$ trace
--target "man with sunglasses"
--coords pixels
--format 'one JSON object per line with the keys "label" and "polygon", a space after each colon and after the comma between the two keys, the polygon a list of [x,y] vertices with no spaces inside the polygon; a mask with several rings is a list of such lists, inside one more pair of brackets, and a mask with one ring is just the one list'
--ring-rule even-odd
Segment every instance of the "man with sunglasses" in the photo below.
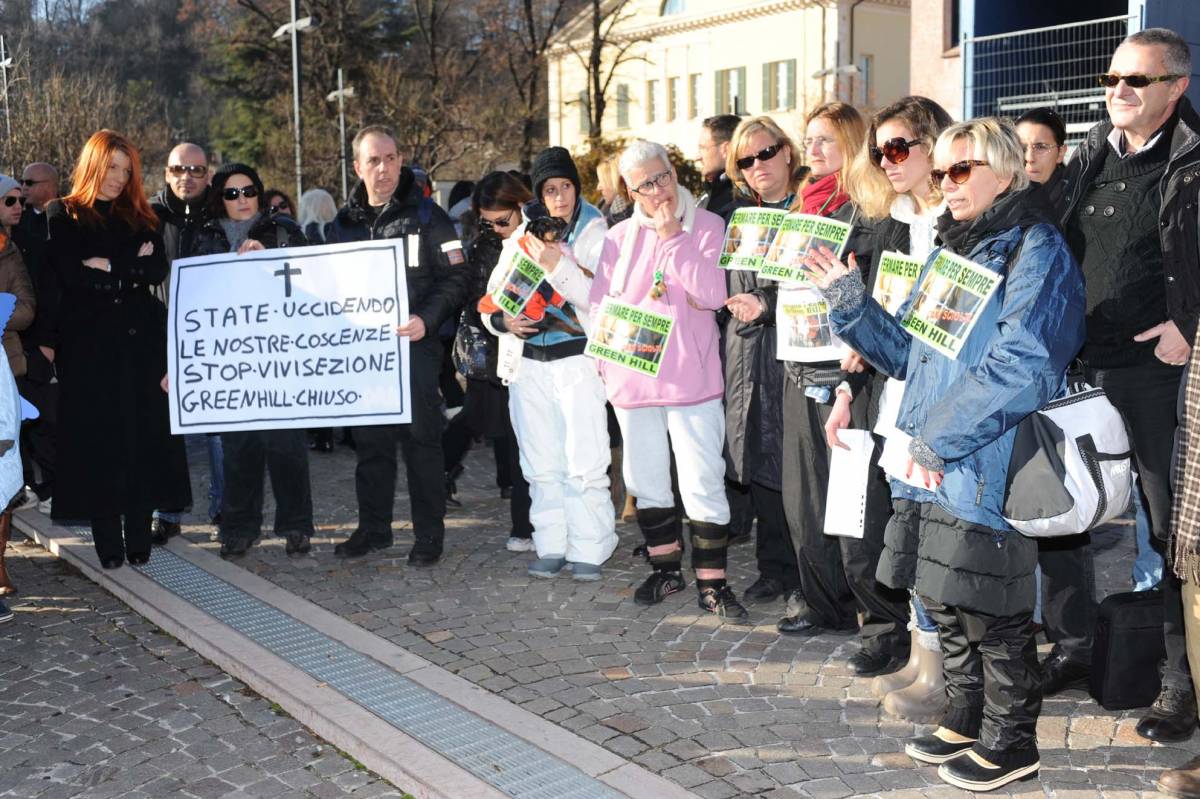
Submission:
{"label": "man with sunglasses", "polygon": [[[1200,254],[1197,247],[1197,192],[1200,181],[1200,118],[1184,95],[1192,69],[1188,44],[1175,32],[1155,27],[1128,36],[1113,55],[1108,72],[1100,76],[1109,119],[1092,128],[1067,167],[1069,188],[1063,220],[1064,232],[1083,270],[1087,288],[1087,337],[1079,358],[1087,382],[1103,387],[1129,427],[1143,501],[1158,547],[1167,541],[1171,511],[1171,454],[1176,428],[1176,401],[1200,314]],[[1056,634],[1060,644],[1043,665],[1047,695],[1084,680],[1090,668],[1094,611],[1092,554],[1085,541],[1042,558],[1044,595],[1063,605],[1065,629]],[[1187,740],[1197,725],[1196,701],[1189,674],[1180,581],[1168,573],[1162,581],[1166,657],[1159,697],[1136,728],[1140,736],[1162,742]]]}

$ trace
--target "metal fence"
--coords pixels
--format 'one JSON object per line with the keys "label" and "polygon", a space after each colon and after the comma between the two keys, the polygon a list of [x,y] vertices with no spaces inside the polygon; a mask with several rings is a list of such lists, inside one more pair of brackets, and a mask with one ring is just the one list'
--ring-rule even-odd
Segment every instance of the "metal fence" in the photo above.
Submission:
{"label": "metal fence", "polygon": [[1128,15],[963,39],[964,89],[964,118],[993,115],[1016,117],[1028,109],[1046,106],[1054,107],[1066,122],[1069,144],[1077,143],[1088,129],[1105,116],[1104,91],[1096,77],[1107,70],[1113,52],[1126,36],[1140,27],[1140,16]]}

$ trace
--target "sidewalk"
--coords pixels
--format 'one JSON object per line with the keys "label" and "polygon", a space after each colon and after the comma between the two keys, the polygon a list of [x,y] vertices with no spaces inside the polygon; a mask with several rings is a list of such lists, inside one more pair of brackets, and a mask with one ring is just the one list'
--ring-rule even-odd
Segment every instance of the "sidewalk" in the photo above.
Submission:
{"label": "sidewalk", "polygon": [[[577,584],[565,576],[553,581],[531,580],[524,571],[531,555],[506,553],[507,508],[494,484],[490,452],[478,447],[458,488],[465,507],[448,517],[447,551],[436,569],[410,570],[404,560],[411,537],[406,522],[397,522],[397,546],[352,562],[335,559],[331,548],[354,528],[353,453],[340,447],[334,454],[311,457],[320,531],[311,557],[287,559],[281,539],[266,538],[230,571],[258,577],[363,630],[487,692],[499,708],[508,707],[603,748],[604,754],[668,779],[692,795],[717,799],[745,796],[838,798],[848,796],[929,797],[966,796],[937,780],[934,768],[917,768],[901,751],[915,726],[883,716],[866,680],[852,677],[844,662],[857,646],[852,636],[828,635],[806,641],[779,637],[773,629],[783,602],[752,608],[749,624],[724,623],[699,611],[691,588],[653,608],[636,607],[631,595],[647,568],[629,554],[640,537],[633,527],[620,527],[622,542],[599,583]],[[1147,744],[1133,733],[1138,712],[1109,713],[1079,690],[1046,699],[1039,729],[1042,763],[1041,780],[1009,786],[1013,796],[1126,797],[1151,795],[1160,770],[1179,765],[1200,751],[1200,738],[1172,747]],[[1132,550],[1132,526],[1116,525],[1096,536],[1100,593],[1126,590]],[[742,545],[732,551],[730,581],[739,592],[754,580],[753,547]],[[202,518],[193,518],[185,536],[197,547],[216,552]],[[192,458],[194,494],[201,498],[208,485],[202,457]],[[407,520],[407,497],[397,496],[397,520]]]}

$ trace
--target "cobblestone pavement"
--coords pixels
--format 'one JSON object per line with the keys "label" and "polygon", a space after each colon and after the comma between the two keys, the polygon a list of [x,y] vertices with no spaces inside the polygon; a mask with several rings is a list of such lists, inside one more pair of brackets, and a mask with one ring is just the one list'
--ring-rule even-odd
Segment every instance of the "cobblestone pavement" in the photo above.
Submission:
{"label": "cobblestone pavement", "polygon": [[98,799],[267,797],[400,797],[404,794],[329,746],[240,683],[153,626],[116,599],[36,545],[27,543],[9,548],[8,565],[22,593],[11,602],[16,619],[0,626],[0,796]]}
{"label": "cobblestone pavement", "polygon": [[[355,526],[354,454],[340,445],[335,452],[310,457],[320,533],[310,557],[288,560],[279,538],[265,538],[241,563],[246,568],[511,701],[711,799],[746,796],[835,798],[848,796],[951,797],[966,795],[939,782],[933,768],[916,768],[901,749],[918,728],[883,715],[866,679],[854,678],[845,663],[858,646],[851,635],[824,635],[807,641],[777,636],[774,626],[784,603],[752,607],[749,624],[724,623],[698,610],[691,589],[649,609],[634,605],[631,594],[648,569],[630,554],[640,537],[634,525],[620,525],[621,544],[599,583],[530,579],[524,570],[533,555],[506,553],[507,504],[498,497],[490,451],[476,446],[459,486],[464,507],[448,517],[447,550],[438,568],[409,570],[404,560],[411,538],[403,486],[397,498],[396,547],[349,563],[333,558],[332,548]],[[1180,746],[1150,745],[1133,734],[1138,712],[1105,712],[1078,689],[1046,700],[1039,726],[1042,766],[1040,781],[1009,786],[1013,795],[1081,798],[1153,795],[1153,783],[1162,769],[1177,766],[1200,751],[1200,737]],[[1098,580],[1103,593],[1126,590],[1132,550],[1132,526],[1116,525],[1096,536]],[[731,552],[730,582],[740,592],[755,579],[752,545],[740,545]],[[195,496],[204,497],[208,481],[201,451],[192,457]],[[193,517],[192,540],[212,547],[203,518]]]}

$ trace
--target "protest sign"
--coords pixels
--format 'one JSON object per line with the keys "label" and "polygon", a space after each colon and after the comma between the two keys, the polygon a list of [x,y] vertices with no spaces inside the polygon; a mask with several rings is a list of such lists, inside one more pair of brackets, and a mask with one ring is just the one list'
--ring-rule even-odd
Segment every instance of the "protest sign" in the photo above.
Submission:
{"label": "protest sign", "polygon": [[812,286],[780,287],[776,304],[777,350],[776,356],[778,360],[814,363],[840,359],[849,350],[844,343],[834,335],[830,324],[828,304],[821,294]]}
{"label": "protest sign", "polygon": [[605,297],[594,320],[593,329],[586,350],[588,355],[635,371],[653,377],[657,376],[670,339],[673,322],[671,318]]}
{"label": "protest sign", "polygon": [[737,209],[731,216],[718,264],[721,268],[739,270],[758,271],[762,261],[775,238],[780,225],[787,214],[786,210],[766,208],[749,207]]}
{"label": "protest sign", "polygon": [[834,251],[840,258],[852,227],[848,224],[814,215],[790,214],[782,222],[775,239],[761,263],[758,274],[762,277],[787,282],[807,282],[807,274],[803,263],[807,254],[819,246],[825,246]]}
{"label": "protest sign", "polygon": [[409,339],[395,337],[394,328],[409,317],[402,241],[380,241],[211,255],[177,260],[172,267],[168,327],[171,432],[192,433],[410,423]]}
{"label": "protest sign", "polygon": [[891,315],[895,315],[910,295],[924,265],[924,261],[898,252],[886,251],[882,253],[872,293],[873,298]]}
{"label": "protest sign", "polygon": [[921,282],[916,299],[902,322],[903,326],[914,336],[950,358],[956,358],[961,346],[977,322],[979,313],[997,289],[1003,277],[966,259],[942,249]]}
{"label": "protest sign", "polygon": [[525,254],[519,247],[511,248],[504,279],[497,285],[492,297],[497,306],[510,316],[515,317],[519,316],[537,289],[545,274],[544,270]]}

